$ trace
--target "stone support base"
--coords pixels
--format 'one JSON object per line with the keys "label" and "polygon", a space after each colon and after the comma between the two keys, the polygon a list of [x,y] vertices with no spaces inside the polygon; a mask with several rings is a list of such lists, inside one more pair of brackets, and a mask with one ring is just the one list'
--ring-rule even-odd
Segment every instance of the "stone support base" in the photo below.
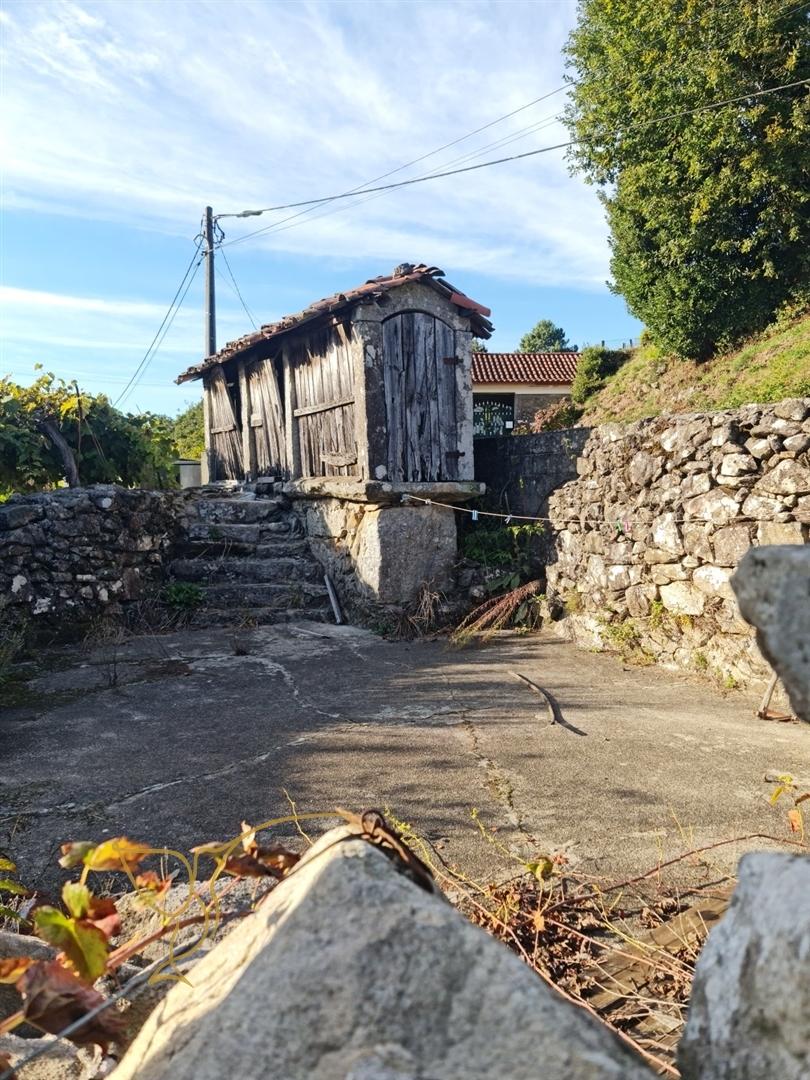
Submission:
{"label": "stone support base", "polygon": [[294,500],[294,507],[302,518],[312,550],[334,582],[342,601],[349,609],[371,605],[407,606],[416,600],[423,585],[441,593],[453,589],[457,549],[455,514],[441,505],[386,505],[342,499],[309,497]]}

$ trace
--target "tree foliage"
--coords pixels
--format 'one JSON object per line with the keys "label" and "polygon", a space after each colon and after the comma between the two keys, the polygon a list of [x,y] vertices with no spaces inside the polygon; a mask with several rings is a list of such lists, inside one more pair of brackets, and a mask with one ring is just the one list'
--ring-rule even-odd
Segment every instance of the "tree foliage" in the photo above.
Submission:
{"label": "tree foliage", "polygon": [[203,405],[201,400],[189,406],[173,420],[173,429],[175,444],[180,457],[199,460],[204,450]]}
{"label": "tree foliage", "polygon": [[541,319],[534,328],[522,337],[520,341],[518,351],[524,353],[575,350],[575,346],[570,346],[563,328],[556,326],[550,319]]}
{"label": "tree foliage", "polygon": [[126,486],[167,487],[173,482],[172,460],[176,455],[172,420],[154,414],[126,415],[115,409],[104,395],[93,396],[49,373],[43,373],[28,388],[17,384],[8,377],[0,378],[0,490],[29,491],[53,487],[64,481],[72,484],[119,483]]}
{"label": "tree foliage", "polygon": [[613,287],[651,331],[658,346],[698,360],[766,325],[780,306],[801,296],[810,281],[810,98],[806,85],[684,116],[686,111],[810,77],[810,36],[807,10],[780,0],[746,0],[726,5],[708,5],[697,0],[581,0],[578,21],[565,50],[574,76],[566,123],[577,142],[570,152],[574,167],[600,188],[611,232]]}

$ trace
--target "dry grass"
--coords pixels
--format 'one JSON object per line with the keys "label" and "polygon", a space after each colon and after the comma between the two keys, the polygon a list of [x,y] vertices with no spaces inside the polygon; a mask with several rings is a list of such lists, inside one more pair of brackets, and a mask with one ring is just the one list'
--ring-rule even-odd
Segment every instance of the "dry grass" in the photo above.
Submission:
{"label": "dry grass", "polygon": [[[569,866],[565,855],[553,853],[528,863],[518,858],[472,813],[482,837],[508,859],[521,863],[520,872],[504,881],[482,884],[446,862],[439,851],[387,810],[387,817],[428,866],[452,902],[468,918],[518,954],[549,986],[611,1028],[661,1075],[678,1078],[675,1050],[686,1021],[696,963],[709,931],[724,913],[736,880],[713,867],[710,853],[718,848],[761,840],[806,850],[801,842],[756,834],[726,839],[700,848],[690,847],[679,855],[629,879],[616,880],[580,873]],[[711,882],[682,891],[673,872],[679,863],[705,872]]]}
{"label": "dry grass", "polygon": [[522,607],[526,611],[532,600],[542,594],[542,586],[539,580],[533,580],[504,594],[489,598],[471,612],[460,622],[451,635],[451,641],[457,645],[465,645],[477,637],[485,640],[500,629],[504,629],[516,620],[526,623],[519,619]]}

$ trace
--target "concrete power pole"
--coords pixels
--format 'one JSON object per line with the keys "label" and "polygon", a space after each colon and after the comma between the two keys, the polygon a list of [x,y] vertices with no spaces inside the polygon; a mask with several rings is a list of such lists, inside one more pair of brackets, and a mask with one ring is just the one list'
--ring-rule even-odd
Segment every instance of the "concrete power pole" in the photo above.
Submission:
{"label": "concrete power pole", "polygon": [[214,221],[212,208],[208,206],[205,210],[204,226],[205,248],[205,314],[204,337],[204,357],[212,356],[216,351],[216,320],[215,297],[214,258],[214,236],[213,227]]}
{"label": "concrete power pole", "polygon": [[[204,320],[204,347],[203,360],[216,353],[216,322],[214,266],[214,220],[212,208],[208,206],[205,210],[203,231],[204,235],[205,279]],[[203,416],[205,448],[202,458],[201,483],[206,484],[216,480],[216,464],[211,441],[211,423],[209,393],[204,389],[203,394]]]}

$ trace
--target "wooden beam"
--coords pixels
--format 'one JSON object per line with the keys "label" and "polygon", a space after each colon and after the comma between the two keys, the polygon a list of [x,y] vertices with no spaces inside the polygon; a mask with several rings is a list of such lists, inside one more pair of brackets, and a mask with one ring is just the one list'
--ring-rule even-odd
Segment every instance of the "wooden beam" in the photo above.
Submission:
{"label": "wooden beam", "polygon": [[289,479],[293,480],[301,477],[301,458],[298,423],[295,413],[297,400],[294,378],[294,372],[290,354],[290,345],[284,344],[282,351],[282,363],[284,382],[284,395],[285,441],[286,455],[289,471]]}
{"label": "wooden beam", "polygon": [[203,377],[203,412],[204,446],[201,474],[202,483],[205,484],[215,480],[215,465],[212,452],[211,427],[210,394],[206,378]]}
{"label": "wooden beam", "polygon": [[250,422],[251,409],[250,390],[246,362],[242,359],[237,364],[240,395],[240,419],[241,423],[243,472],[246,479],[254,479],[256,475],[256,458],[255,445]]}
{"label": "wooden beam", "polygon": [[304,416],[326,411],[348,405],[354,404],[355,398],[351,396],[314,405],[294,410],[294,417]]}

